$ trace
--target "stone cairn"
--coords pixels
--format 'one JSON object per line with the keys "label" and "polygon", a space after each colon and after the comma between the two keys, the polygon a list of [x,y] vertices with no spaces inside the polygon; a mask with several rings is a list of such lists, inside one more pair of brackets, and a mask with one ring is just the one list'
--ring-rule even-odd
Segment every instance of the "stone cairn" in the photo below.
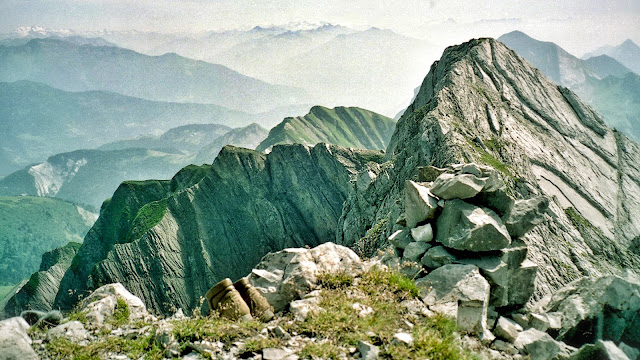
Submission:
{"label": "stone cairn", "polygon": [[489,343],[496,338],[490,330],[497,319],[496,309],[515,309],[524,306],[533,294],[537,265],[526,258],[527,246],[520,238],[544,220],[544,215],[550,205],[546,197],[538,197],[526,200],[516,200],[508,194],[505,183],[493,168],[472,164],[458,164],[446,169],[439,169],[432,166],[419,168],[419,182],[405,181],[405,212],[397,222],[402,228],[391,235],[388,240],[393,246],[393,251],[388,251],[380,257],[384,264],[399,268],[404,274],[417,279],[416,284],[421,288],[421,299],[432,309],[455,317],[461,330],[478,336]]}

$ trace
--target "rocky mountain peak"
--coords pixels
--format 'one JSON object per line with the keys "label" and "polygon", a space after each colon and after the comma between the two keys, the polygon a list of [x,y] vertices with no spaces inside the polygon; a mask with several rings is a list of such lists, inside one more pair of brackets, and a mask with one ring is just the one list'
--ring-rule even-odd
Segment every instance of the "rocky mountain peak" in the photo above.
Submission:
{"label": "rocky mountain peak", "polygon": [[524,198],[534,195],[545,195],[552,199],[545,223],[523,239],[531,246],[530,258],[540,264],[564,264],[543,268],[536,285],[538,297],[579,276],[616,273],[621,263],[628,267],[640,269],[640,258],[633,252],[640,235],[640,221],[633,218],[630,209],[639,209],[640,175],[634,162],[640,161],[640,147],[623,135],[608,128],[598,113],[584,103],[571,91],[555,84],[513,51],[495,39],[475,39],[466,43],[447,48],[441,59],[433,64],[415,99],[399,121],[386,153],[386,159],[393,162],[394,167],[382,169],[372,175],[376,180],[355,190],[344,209],[337,241],[349,244],[361,239],[370,230],[385,224],[389,236],[401,211],[395,202],[402,197],[404,180],[417,180],[420,176],[419,167],[429,165],[444,167],[453,163],[475,162],[490,165],[501,171],[515,196]]}

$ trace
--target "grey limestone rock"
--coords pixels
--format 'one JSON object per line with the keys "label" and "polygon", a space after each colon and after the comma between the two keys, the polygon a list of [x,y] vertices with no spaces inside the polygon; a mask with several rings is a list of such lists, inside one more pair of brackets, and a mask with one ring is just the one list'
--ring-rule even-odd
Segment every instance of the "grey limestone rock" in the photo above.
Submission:
{"label": "grey limestone rock", "polygon": [[487,316],[490,286],[488,282],[481,276],[477,267],[473,265],[465,265],[449,264],[441,267],[431,272],[426,276],[416,281],[416,285],[420,288],[420,295],[427,306],[449,303],[458,304],[456,312],[458,325],[463,331],[476,334],[483,334],[487,332]]}
{"label": "grey limestone rock", "polygon": [[640,347],[640,292],[640,278],[628,273],[626,277],[614,276],[609,276],[597,278],[584,278],[574,281],[551,296],[541,308],[547,312],[559,312],[562,316],[558,338],[570,345],[579,347],[587,343],[594,343],[600,340],[609,340],[617,343],[622,341],[633,347]]}
{"label": "grey limestone rock", "polygon": [[571,360],[590,360],[594,359],[613,360],[630,360],[626,353],[616,346],[614,342],[598,340],[595,344],[586,344],[581,347],[576,352],[571,355]]}
{"label": "grey limestone rock", "polygon": [[442,246],[436,246],[429,249],[422,258],[421,261],[422,264],[429,269],[435,269],[442,266],[453,263],[457,258]]}
{"label": "grey limestone rock", "polygon": [[51,341],[55,339],[63,337],[74,343],[80,344],[84,344],[90,337],[90,333],[87,331],[82,323],[78,321],[70,321],[63,324],[57,326],[49,330],[46,335],[47,341]]}
{"label": "grey limestone rock", "polygon": [[529,231],[544,220],[544,215],[549,206],[549,200],[545,197],[538,197],[527,200],[519,200],[514,203],[503,217],[503,221],[509,233],[512,237],[520,237],[525,235]]}
{"label": "grey limestone rock", "polygon": [[27,332],[29,325],[22,317],[15,317],[0,321],[0,360],[13,360],[17,359],[24,360],[29,360],[40,359],[31,346],[32,341]]}
{"label": "grey limestone rock", "polygon": [[263,259],[252,271],[248,279],[256,289],[261,292],[273,307],[276,312],[281,311],[293,301],[299,299],[317,287],[318,276],[322,274],[341,273],[358,274],[364,270],[364,266],[361,260],[351,249],[331,243],[324,243],[312,249],[287,249],[266,255]]}
{"label": "grey limestone rock", "polygon": [[[640,211],[640,168],[640,146],[621,134],[602,125],[595,131],[593,126],[585,126],[584,115],[595,111],[575,96],[570,96],[514,52],[494,39],[475,39],[466,43],[447,48],[438,62],[434,63],[411,104],[400,118],[386,152],[386,159],[394,164],[384,179],[377,178],[365,196],[351,197],[346,202],[337,235],[339,243],[350,244],[364,236],[364,231],[385,219],[396,219],[406,180],[432,180],[434,175],[422,176],[420,170],[431,166],[440,170],[459,163],[489,163],[501,173],[506,184],[501,196],[510,194],[518,200],[544,195],[551,201],[546,215],[552,220],[543,222],[521,238],[529,246],[528,259],[539,265],[532,299],[537,300],[586,274],[603,275],[620,273],[620,265],[640,271],[640,256],[632,251],[634,240],[640,236],[640,218],[633,215]],[[467,202],[483,204],[503,217],[510,206],[479,201],[482,192]],[[534,266],[528,266],[518,270],[527,275],[534,273]],[[359,225],[359,231],[352,231],[354,222]],[[389,224],[386,232],[391,233],[394,224]]]}
{"label": "grey limestone rock", "polygon": [[470,204],[458,199],[454,199],[446,202],[443,210],[437,220],[436,227],[436,236],[435,240],[447,247],[459,250],[480,251],[486,251],[499,250],[506,247],[510,244],[511,240],[506,228],[498,216],[492,210],[480,207]]}
{"label": "grey limestone rock", "polygon": [[411,230],[411,235],[414,240],[420,242],[431,242],[433,239],[433,230],[431,224],[424,224],[426,225],[419,226],[412,229]]}
{"label": "grey limestone rock", "polygon": [[430,192],[428,188],[409,180],[405,182],[405,216],[407,227],[412,228],[422,221],[433,218],[438,209],[437,202],[438,201]]}
{"label": "grey limestone rock", "polygon": [[636,360],[640,359],[640,350],[636,348],[630,346],[623,342],[620,342],[619,346],[618,347],[632,360]]}
{"label": "grey limestone rock", "polygon": [[464,199],[471,198],[478,194],[481,191],[485,185],[487,180],[484,178],[480,178],[475,175],[469,174],[464,174],[456,175],[454,174],[446,173],[439,176],[434,182],[430,190],[435,195],[446,200],[453,199]]}
{"label": "grey limestone rock", "polygon": [[495,328],[493,332],[496,336],[506,340],[512,343],[518,338],[519,332],[523,331],[522,327],[516,323],[514,321],[504,317],[500,317],[497,322]]}
{"label": "grey limestone rock", "polygon": [[418,241],[414,241],[406,246],[403,255],[403,260],[414,262],[419,262],[425,253],[431,246],[431,244],[424,242]]}
{"label": "grey limestone rock", "polygon": [[361,359],[364,360],[377,360],[379,355],[379,349],[378,347],[367,342],[361,341],[359,341],[357,347],[357,348],[360,353]]}
{"label": "grey limestone rock", "polygon": [[405,249],[407,245],[411,243],[413,241],[409,231],[405,229],[406,230],[398,230],[391,235],[388,240],[391,244],[397,248],[401,249]]}
{"label": "grey limestone rock", "polygon": [[120,283],[114,283],[105,285],[95,290],[87,297],[80,302],[79,309],[86,317],[89,322],[96,325],[101,325],[108,317],[113,316],[118,304],[118,300],[124,301],[129,309],[129,320],[135,320],[137,319],[142,320],[149,316],[145,305],[141,299],[132,294]]}
{"label": "grey limestone rock", "polygon": [[519,334],[514,344],[517,349],[526,354],[529,354],[532,360],[542,360],[551,359],[557,356],[568,358],[573,349],[562,342],[554,340],[549,334],[535,329],[529,329]]}

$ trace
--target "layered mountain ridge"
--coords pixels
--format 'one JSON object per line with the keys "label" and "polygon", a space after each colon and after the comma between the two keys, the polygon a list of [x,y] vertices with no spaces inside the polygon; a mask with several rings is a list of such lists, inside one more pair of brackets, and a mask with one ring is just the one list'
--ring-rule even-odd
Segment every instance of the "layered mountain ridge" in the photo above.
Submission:
{"label": "layered mountain ridge", "polygon": [[637,141],[640,137],[640,109],[638,99],[640,91],[640,74],[634,72],[613,58],[605,55],[582,60],[570,54],[554,43],[536,40],[521,32],[516,31],[503,35],[498,39],[514,50],[556,83],[566,86],[579,95],[586,102],[597,109],[604,117],[605,123],[623,132]]}
{"label": "layered mountain ridge", "polygon": [[220,278],[243,276],[266,252],[289,246],[313,245],[334,239],[346,245],[377,237],[380,244],[399,226],[406,180],[425,181],[420,169],[429,165],[445,168],[449,164],[475,162],[490,165],[502,172],[512,196],[522,199],[540,195],[551,199],[544,222],[522,238],[529,248],[528,258],[539,265],[534,298],[539,298],[580,276],[619,273],[621,267],[640,270],[640,220],[633,216],[640,208],[640,146],[623,135],[608,128],[601,117],[570,90],[554,84],[513,51],[494,39],[478,39],[447,49],[440,60],[433,64],[414,100],[398,122],[386,152],[356,151],[321,144],[311,148],[300,145],[278,145],[268,155],[232,147],[224,148],[211,166],[186,167],[170,181],[127,182],[121,185],[110,201],[104,204],[100,216],[65,273],[52,306],[67,309],[75,304],[77,297],[103,284],[121,282],[155,311],[165,312],[172,306],[190,310],[196,306],[198,297]]}

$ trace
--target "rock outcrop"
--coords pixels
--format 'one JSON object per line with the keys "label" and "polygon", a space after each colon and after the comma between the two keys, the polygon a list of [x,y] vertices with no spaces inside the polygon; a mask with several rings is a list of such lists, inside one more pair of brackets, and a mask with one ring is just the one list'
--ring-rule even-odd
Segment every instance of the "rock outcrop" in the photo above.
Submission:
{"label": "rock outcrop", "polygon": [[[228,146],[223,149],[212,165],[187,167],[167,181],[124,182],[109,201],[103,204],[100,217],[89,233],[61,281],[53,306],[68,310],[92,290],[104,284],[119,282],[141,299],[150,310],[165,313],[174,308],[193,309],[199,307],[199,298],[214,284],[225,277],[238,278],[248,273],[266,253],[290,247],[320,244],[333,237],[342,206],[348,192],[352,175],[370,161],[380,161],[384,155],[378,151],[349,150],[336,146],[321,144],[312,148],[300,145],[276,146],[268,156],[255,151]],[[38,296],[40,290],[36,287],[34,294]]]}
{"label": "rock outcrop", "polygon": [[[637,251],[640,233],[640,218],[631,215],[640,210],[640,172],[636,164],[640,162],[640,146],[605,125],[600,116],[570,91],[554,84],[514,52],[493,39],[479,39],[446,49],[441,59],[433,64],[414,101],[400,119],[386,152],[386,164],[362,171],[343,209],[336,239],[337,243],[367,248],[362,241],[384,244],[387,237],[400,228],[396,221],[411,205],[401,201],[406,196],[415,197],[415,190],[405,191],[405,181],[434,181],[440,174],[438,170],[452,164],[474,162],[493,166],[501,173],[507,185],[507,192],[517,200],[534,199],[541,195],[549,199],[538,203],[534,200],[512,206],[503,192],[493,194],[493,211],[503,219],[508,209],[523,214],[540,206],[550,209],[528,223],[521,223],[505,219],[507,228],[512,237],[537,224],[535,228],[521,238],[529,249],[522,271],[531,270],[530,262],[541,265],[535,283],[534,299],[539,299],[577,278],[619,273],[621,267],[640,270],[640,258]],[[454,187],[440,185],[441,196],[455,190],[457,196],[471,196],[482,187],[481,183],[460,181]],[[418,218],[406,217],[407,226],[428,217],[428,204]]]}

